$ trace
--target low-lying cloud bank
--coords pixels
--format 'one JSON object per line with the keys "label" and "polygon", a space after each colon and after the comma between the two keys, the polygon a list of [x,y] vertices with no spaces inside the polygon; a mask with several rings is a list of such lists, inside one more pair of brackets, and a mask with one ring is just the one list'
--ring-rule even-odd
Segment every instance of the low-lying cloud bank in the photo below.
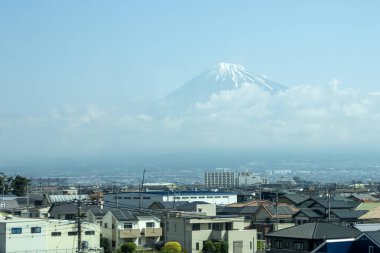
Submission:
{"label": "low-lying cloud bank", "polygon": [[244,85],[239,89],[214,94],[205,102],[199,102],[185,112],[162,116],[144,113],[131,115],[115,109],[101,108],[94,104],[82,107],[71,106],[52,108],[45,117],[31,115],[27,117],[7,118],[0,119],[0,152],[7,155],[17,154],[30,156],[57,155],[64,154],[71,155],[134,152],[160,152],[180,150],[247,149],[257,150],[286,149],[337,149],[341,148],[370,149],[378,149],[380,140],[380,92],[365,93],[342,87],[338,80],[334,80],[323,86],[308,85],[293,87],[275,94],[265,92],[252,85]]}

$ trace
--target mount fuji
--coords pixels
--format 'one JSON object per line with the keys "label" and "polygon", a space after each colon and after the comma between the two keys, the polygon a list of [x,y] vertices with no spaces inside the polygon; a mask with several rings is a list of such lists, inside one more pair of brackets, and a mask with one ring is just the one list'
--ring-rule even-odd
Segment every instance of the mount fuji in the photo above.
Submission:
{"label": "mount fuji", "polygon": [[208,100],[212,94],[218,93],[224,90],[233,90],[241,88],[243,84],[249,84],[254,85],[267,92],[274,93],[286,89],[286,87],[278,83],[261,76],[253,74],[239,64],[223,63],[224,62],[218,64],[211,69],[197,76],[180,87],[159,101],[160,106],[164,108],[164,110],[175,111],[186,109],[198,102],[204,102]]}

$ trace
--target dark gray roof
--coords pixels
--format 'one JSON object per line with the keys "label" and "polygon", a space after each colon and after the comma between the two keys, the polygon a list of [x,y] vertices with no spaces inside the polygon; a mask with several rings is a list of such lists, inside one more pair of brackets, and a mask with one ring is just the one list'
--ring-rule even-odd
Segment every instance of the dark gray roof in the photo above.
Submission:
{"label": "dark gray roof", "polygon": [[219,211],[218,209],[218,214],[252,214],[256,212],[258,208],[258,206],[248,206],[236,207],[230,206],[232,207],[226,206],[224,207],[220,207]]}
{"label": "dark gray roof", "polygon": [[[357,207],[360,203],[361,202],[351,201],[337,200],[331,199],[330,202],[330,208],[333,209],[352,209]],[[318,198],[314,200],[317,202],[309,206],[311,207],[314,206],[316,204],[318,204],[325,208],[328,208],[329,204],[329,202],[327,198]]]}
{"label": "dark gray roof", "polygon": [[188,203],[177,207],[176,210],[183,211],[197,211],[196,208],[197,205],[200,204],[209,204],[209,203],[202,201],[197,201],[189,203]]}
{"label": "dark gray roof", "polygon": [[[69,202],[68,203],[62,202],[56,202],[58,203],[54,203],[50,208],[48,212],[50,213],[69,214],[74,214],[78,212],[78,208],[77,203]],[[82,204],[81,207],[81,212],[84,213],[89,209],[89,206]]]}
{"label": "dark gray roof", "polygon": [[151,209],[151,206],[156,205],[157,205],[162,209],[176,209],[176,207],[190,203],[187,201],[171,201],[167,202],[155,201],[147,208],[150,209]]}
{"label": "dark gray roof", "polygon": [[341,219],[356,219],[360,217],[369,211],[367,210],[333,210],[332,213]]}
{"label": "dark gray roof", "polygon": [[306,223],[304,224],[284,229],[271,233],[266,236],[271,237],[295,238],[300,239],[310,239],[319,240],[334,239],[353,238],[357,237],[360,233],[360,231],[356,229],[337,225],[329,223]]}
{"label": "dark gray roof", "polygon": [[306,216],[310,218],[322,218],[325,216],[317,210],[315,210],[308,208],[304,208],[302,209],[295,214],[293,215],[296,216],[300,213],[302,213]]}
{"label": "dark gray roof", "polygon": [[130,211],[126,209],[122,209],[112,208],[114,209],[110,209],[110,210],[118,221],[138,220],[134,214]]}
{"label": "dark gray roof", "polygon": [[276,210],[276,206],[266,206],[265,208],[273,215],[275,215],[277,213],[279,215],[292,215],[296,213],[296,211],[290,207],[288,206],[280,206],[279,204],[277,211]]}
{"label": "dark gray roof", "polygon": [[90,211],[96,216],[94,217],[101,218],[108,212],[108,209],[107,208],[103,208],[103,209],[96,205],[90,205],[92,206],[88,206]]}
{"label": "dark gray roof", "polygon": [[288,199],[297,205],[311,198],[309,197],[311,196],[301,194],[291,193],[289,193],[282,196]]}
{"label": "dark gray roof", "polygon": [[380,231],[372,231],[370,232],[365,232],[364,234],[366,235],[378,244],[380,245]]}

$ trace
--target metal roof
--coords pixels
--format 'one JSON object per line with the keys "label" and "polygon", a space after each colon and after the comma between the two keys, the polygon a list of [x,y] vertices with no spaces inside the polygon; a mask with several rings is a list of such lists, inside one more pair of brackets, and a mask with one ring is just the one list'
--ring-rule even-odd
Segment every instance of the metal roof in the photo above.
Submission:
{"label": "metal roof", "polygon": [[284,229],[271,233],[266,236],[271,237],[295,238],[300,239],[308,239],[321,240],[332,239],[353,238],[357,237],[360,233],[360,231],[354,228],[344,227],[346,226],[341,226],[329,223],[306,223],[304,224]]}

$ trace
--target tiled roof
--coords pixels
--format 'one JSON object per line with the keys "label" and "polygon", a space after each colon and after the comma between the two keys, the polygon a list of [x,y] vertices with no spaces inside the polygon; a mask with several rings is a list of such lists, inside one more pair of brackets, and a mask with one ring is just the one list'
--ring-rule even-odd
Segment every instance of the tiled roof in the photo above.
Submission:
{"label": "tiled roof", "polygon": [[301,209],[295,214],[293,215],[295,216],[300,213],[302,213],[306,216],[310,218],[322,218],[325,216],[317,210],[315,210],[308,208],[303,208]]}
{"label": "tiled roof", "polygon": [[366,203],[361,203],[357,208],[356,206],[356,210],[369,210],[369,211],[375,208],[380,206],[380,202],[364,202]]}
{"label": "tiled roof", "polygon": [[267,205],[271,205],[272,203],[270,201],[264,200],[260,201],[256,200],[252,201],[245,202],[235,203],[227,205],[227,207],[235,207],[252,206],[258,206],[263,204]]}
{"label": "tiled roof", "polygon": [[336,215],[338,218],[343,219],[356,219],[360,217],[369,211],[363,210],[335,210],[331,212]]}
{"label": "tiled roof", "polygon": [[282,196],[288,199],[294,203],[298,205],[299,204],[311,198],[309,197],[311,196],[300,194],[293,193],[289,193]]}
{"label": "tiled roof", "polygon": [[378,244],[380,244],[380,231],[373,231],[369,232],[365,232],[366,235]]}
{"label": "tiled roof", "polygon": [[[360,203],[355,201],[351,201],[337,200],[331,199],[330,202],[330,208],[333,209],[352,209],[358,206]],[[315,202],[325,208],[328,208],[329,206],[329,200],[326,198],[319,198],[315,199]],[[315,205],[316,204],[313,204],[308,207],[311,207]]]}
{"label": "tiled roof", "polygon": [[258,206],[246,206],[238,207],[224,206],[226,207],[222,207],[220,211],[218,211],[218,213],[223,214],[252,214],[256,212],[258,208]]}
{"label": "tiled roof", "polygon": [[[69,214],[73,214],[78,212],[78,207],[76,203],[70,202],[69,203],[59,202],[60,203],[55,203],[50,207],[49,212],[50,213]],[[82,204],[81,207],[81,212],[83,213],[87,212],[87,211],[89,207],[84,204]]]}
{"label": "tiled roof", "polygon": [[286,238],[307,239],[322,240],[333,239],[354,238],[360,234],[360,231],[356,229],[337,225],[329,223],[306,223],[304,224],[284,229],[271,233],[266,236],[271,237],[281,237]]}
{"label": "tiled roof", "polygon": [[164,202],[160,201],[156,201],[154,202],[147,208],[151,209],[151,206],[156,205],[157,205],[162,209],[176,209],[174,208],[190,203],[187,201],[172,201]]}
{"label": "tiled roof", "polygon": [[380,219],[380,206],[378,207],[377,207],[369,211],[365,214],[359,217],[359,219],[365,220],[366,219]]}

